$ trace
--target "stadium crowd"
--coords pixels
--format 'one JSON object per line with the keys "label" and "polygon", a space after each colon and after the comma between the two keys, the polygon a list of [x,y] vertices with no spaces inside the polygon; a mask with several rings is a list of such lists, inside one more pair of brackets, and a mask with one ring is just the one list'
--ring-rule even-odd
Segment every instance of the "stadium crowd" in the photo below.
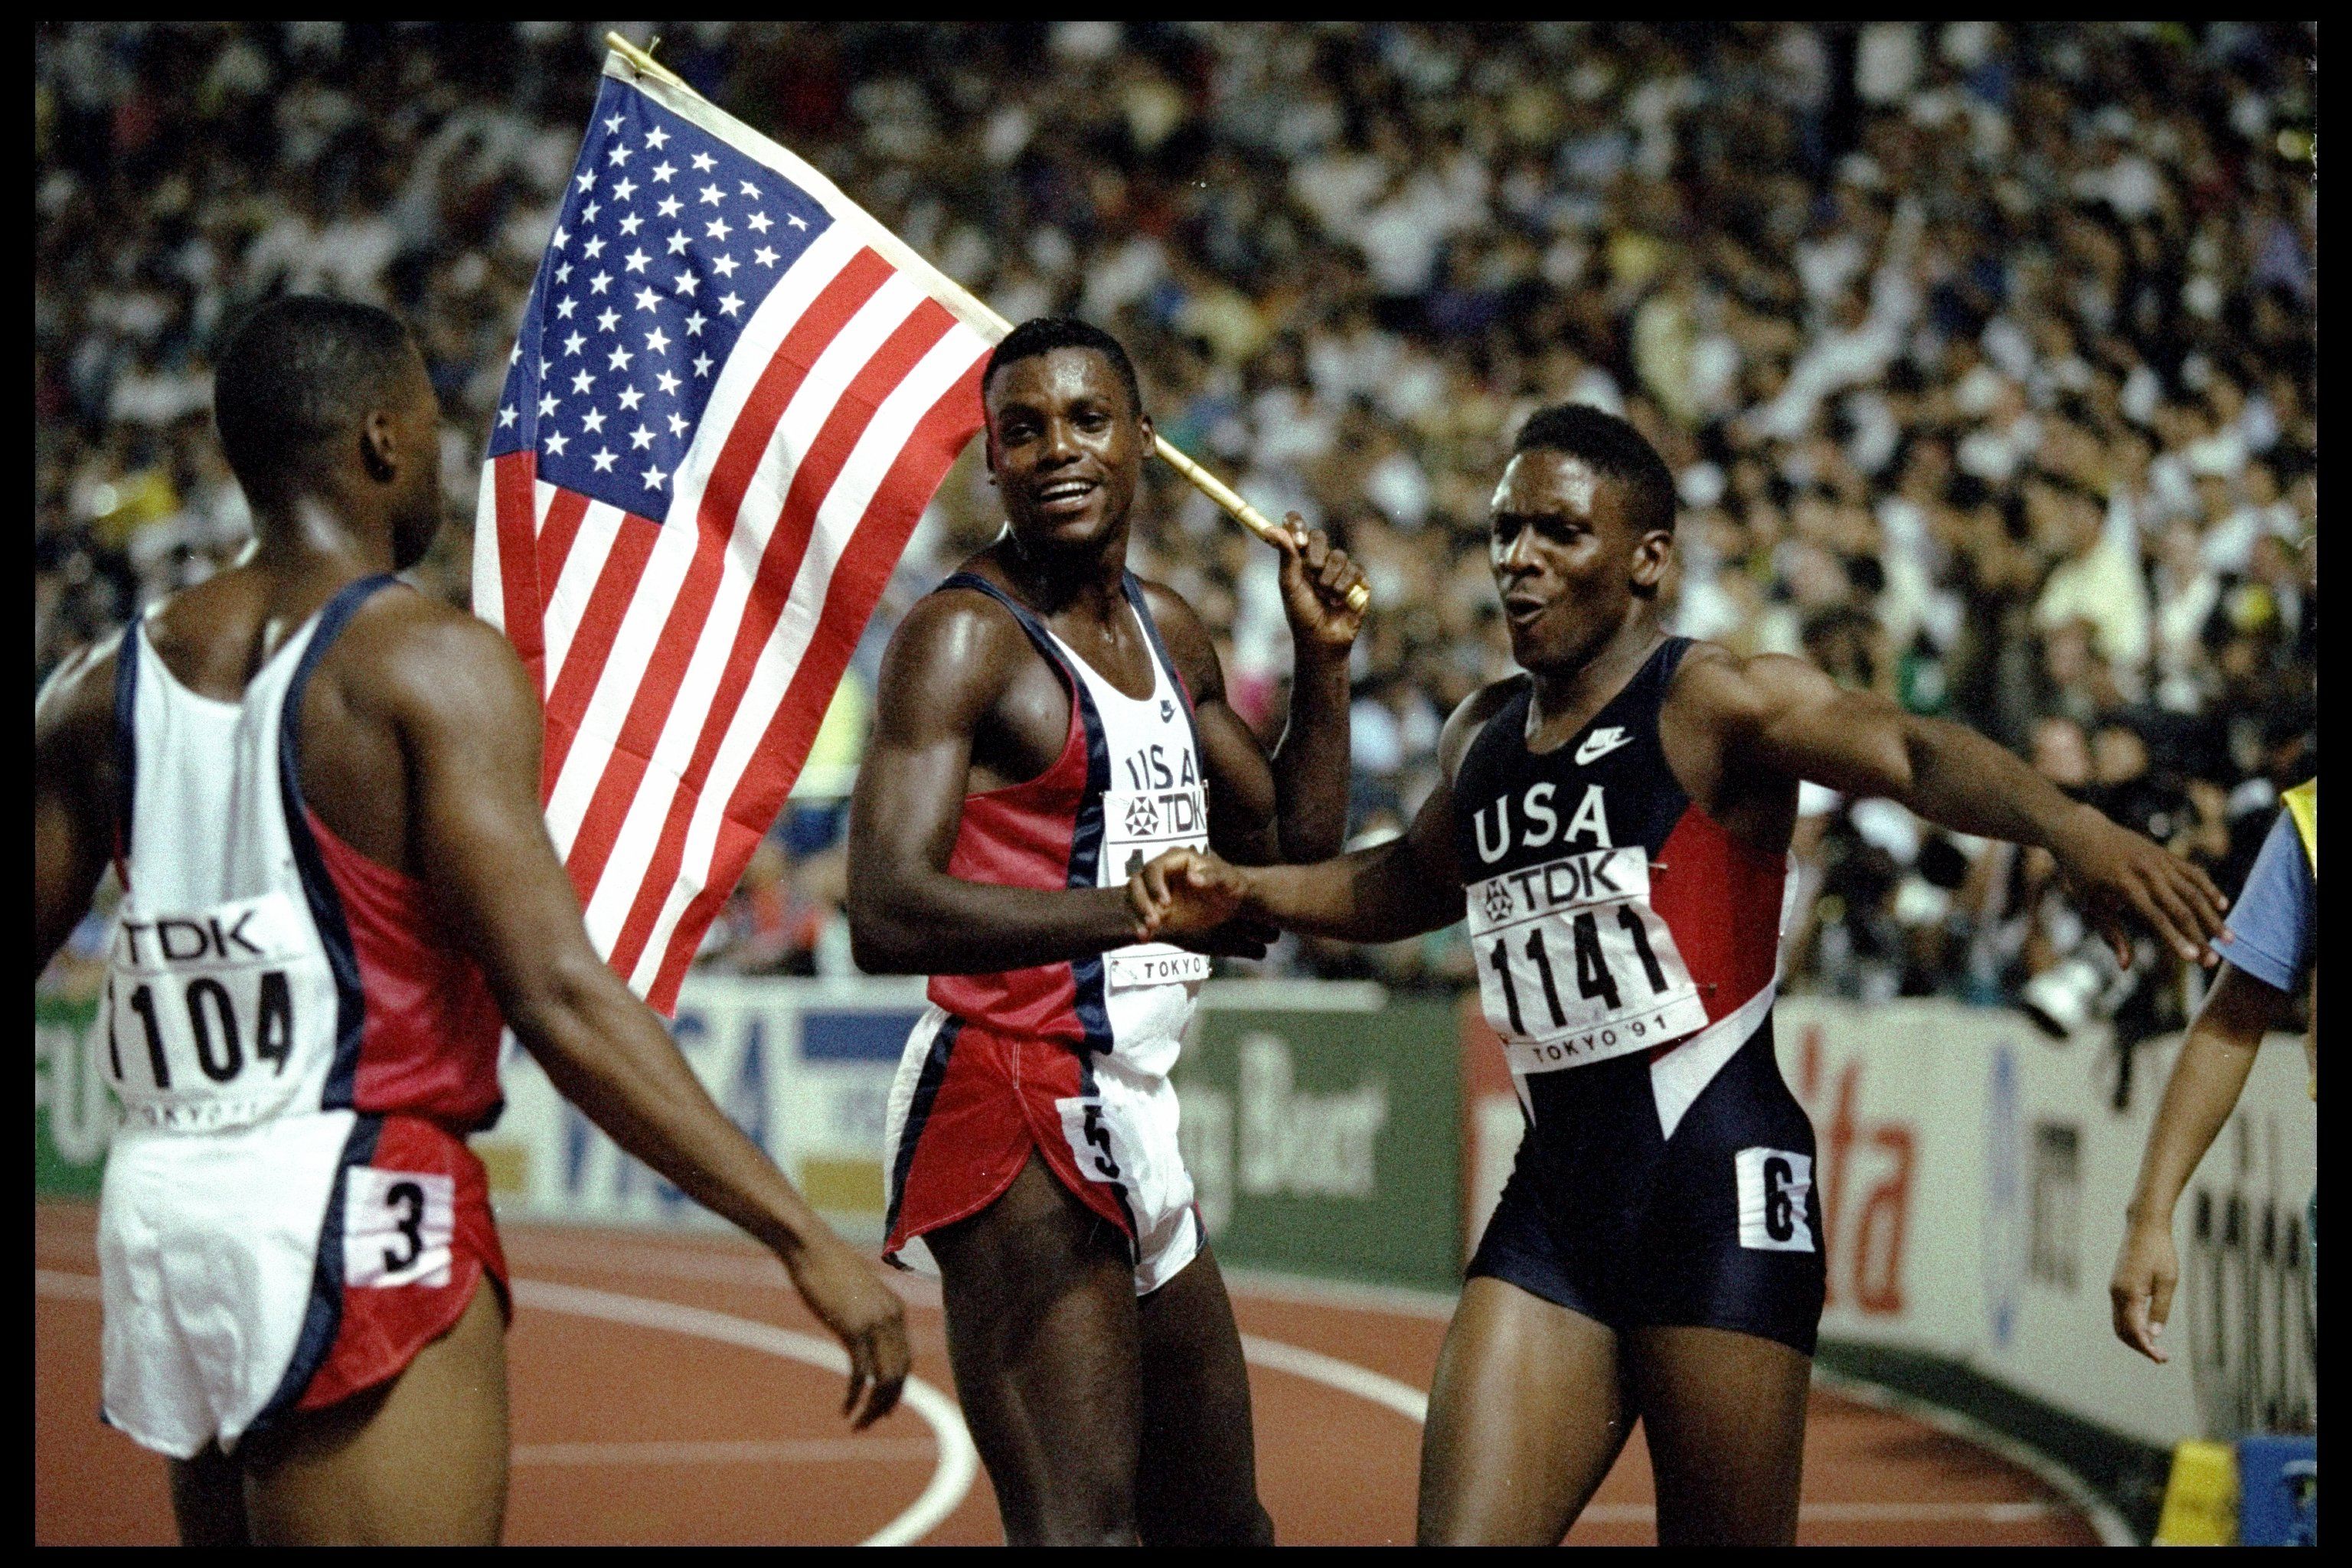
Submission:
{"label": "stadium crowd", "polygon": [[[1365,563],[1375,597],[1356,661],[1354,832],[1393,833],[1431,786],[1437,727],[1454,701],[1510,667],[1485,554],[1486,500],[1516,425],[1539,403],[1572,398],[1623,413],[1680,475],[1676,628],[1739,648],[1807,653],[1841,679],[1983,728],[2063,784],[2238,884],[2284,786],[2315,770],[2315,30],[2296,24],[2002,25],[700,25],[677,29],[660,57],[722,105],[793,148],[1007,317],[1080,312],[1130,345],[1162,433],[1229,472],[1265,511],[1299,510]],[[574,24],[47,24],[36,34],[36,681],[69,649],[235,553],[246,517],[207,426],[210,355],[243,311],[278,289],[323,290],[391,305],[415,325],[443,398],[450,528],[419,580],[462,601],[476,475],[509,341],[595,89],[601,28]],[[1791,982],[1854,996],[2022,997],[2054,1027],[2118,1010],[2128,1033],[2177,1023],[2186,990],[2147,960],[2119,972],[2052,888],[2047,858],[1926,830],[1900,808],[1807,790]],[[706,961],[749,971],[842,969],[840,806],[875,658],[895,616],[995,525],[983,473],[968,455],[928,513],[795,801],[713,933]],[[1254,724],[1279,727],[1288,656],[1272,557],[1167,471],[1155,471],[1135,566],[1186,593],[1221,634],[1234,702]],[[1284,942],[1265,968],[1445,984],[1468,977],[1467,949],[1446,936],[1376,952]]]}

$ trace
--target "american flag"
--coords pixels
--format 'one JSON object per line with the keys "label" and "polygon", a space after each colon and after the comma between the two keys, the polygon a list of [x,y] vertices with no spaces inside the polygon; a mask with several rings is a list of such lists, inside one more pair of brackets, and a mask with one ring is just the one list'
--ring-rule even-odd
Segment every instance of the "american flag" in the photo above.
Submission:
{"label": "american flag", "polygon": [[475,610],[501,627],[538,678],[545,704],[544,807],[599,949],[632,986],[665,1013],[705,931],[786,798],[850,655],[924,505],[981,421],[977,378],[1003,323],[792,154],[689,92],[635,72],[616,56],[608,61],[597,105],[528,302],[496,416],[477,510]]}

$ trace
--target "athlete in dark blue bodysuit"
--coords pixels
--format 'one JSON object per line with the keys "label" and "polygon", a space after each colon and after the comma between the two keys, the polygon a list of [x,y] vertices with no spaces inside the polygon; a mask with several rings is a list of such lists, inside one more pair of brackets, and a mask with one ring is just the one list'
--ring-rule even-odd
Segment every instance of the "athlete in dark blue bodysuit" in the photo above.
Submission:
{"label": "athlete in dark blue bodysuit", "polygon": [[1530,1131],[1475,1258],[1437,1366],[1423,1447],[1419,1530],[1424,1542],[1557,1543],[1611,1468],[1636,1415],[1644,1423],[1656,1477],[1662,1542],[1790,1542],[1795,1535],[1810,1359],[1822,1297],[1811,1127],[1780,1079],[1769,1037],[1780,894],[1800,780],[1896,800],[1933,822],[2050,849],[2092,918],[2125,952],[2132,918],[2205,963],[2222,900],[2200,871],[2060,794],[2014,756],[1968,731],[1838,687],[1808,663],[1666,637],[1655,597],[1673,552],[1674,479],[1654,449],[1624,422],[1588,408],[1560,406],[1529,418],[1493,500],[1491,561],[1522,674],[1480,690],[1453,714],[1440,742],[1443,779],[1403,838],[1319,865],[1239,868],[1186,851],[1152,862],[1129,885],[1138,915],[1165,936],[1209,929],[1239,910],[1302,931],[1362,942],[1390,942],[1468,919],[1486,1016],[1504,1042]]}

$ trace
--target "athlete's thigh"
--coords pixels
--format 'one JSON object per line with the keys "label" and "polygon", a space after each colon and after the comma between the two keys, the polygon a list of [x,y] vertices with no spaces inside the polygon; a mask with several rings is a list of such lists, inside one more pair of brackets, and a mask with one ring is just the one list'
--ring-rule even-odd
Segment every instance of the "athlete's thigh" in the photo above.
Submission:
{"label": "athlete's thigh", "polygon": [[1141,1396],[1133,1265],[1124,1236],[1070,1194],[1033,1152],[1024,1170],[996,1201],[978,1215],[930,1233],[925,1239],[940,1268],[951,1365],[966,1417],[995,1489],[1010,1544],[1132,1542]]}
{"label": "athlete's thigh", "polygon": [[1469,1279],[1441,1350],[1423,1436],[1418,1534],[1423,1544],[1557,1544],[1603,1479],[1625,1442],[1631,1417],[1620,1384],[1618,1339],[1609,1327],[1492,1277]]}
{"label": "athlete's thigh", "polygon": [[1143,1430],[1137,1485],[1139,1528],[1146,1545],[1271,1545],[1274,1529],[1257,1493],[1250,1392],[1242,1346],[1230,1301],[1215,1259],[1205,1247],[1173,1279],[1139,1302],[1143,1374]]}
{"label": "athlete's thigh", "polygon": [[504,1321],[495,1289],[485,1279],[456,1325],[423,1349],[391,1384],[307,1415],[248,1444],[245,1458],[247,1503],[254,1539],[263,1543],[498,1543],[508,1489],[509,1442]]}
{"label": "athlete's thigh", "polygon": [[1660,1544],[1790,1544],[1795,1540],[1811,1359],[1787,1345],[1755,1335],[1712,1328],[1650,1326],[1627,1331],[1625,1352],[1627,1381],[1647,1436],[1656,1481]]}
{"label": "athlete's thigh", "polygon": [[189,1458],[169,1460],[171,1499],[181,1543],[185,1546],[242,1546],[251,1544],[246,1514],[243,1469],[236,1458],[223,1454],[216,1445],[210,1445]]}

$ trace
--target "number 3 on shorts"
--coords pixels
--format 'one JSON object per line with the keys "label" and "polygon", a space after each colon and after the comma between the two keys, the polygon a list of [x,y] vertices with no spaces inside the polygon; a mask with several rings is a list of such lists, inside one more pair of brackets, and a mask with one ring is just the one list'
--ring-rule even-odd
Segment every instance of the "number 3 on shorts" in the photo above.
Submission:
{"label": "number 3 on shorts", "polygon": [[358,1166],[348,1171],[344,1212],[344,1259],[346,1286],[387,1288],[415,1283],[438,1288],[449,1283],[454,1218],[454,1179],[450,1174],[409,1173]]}

